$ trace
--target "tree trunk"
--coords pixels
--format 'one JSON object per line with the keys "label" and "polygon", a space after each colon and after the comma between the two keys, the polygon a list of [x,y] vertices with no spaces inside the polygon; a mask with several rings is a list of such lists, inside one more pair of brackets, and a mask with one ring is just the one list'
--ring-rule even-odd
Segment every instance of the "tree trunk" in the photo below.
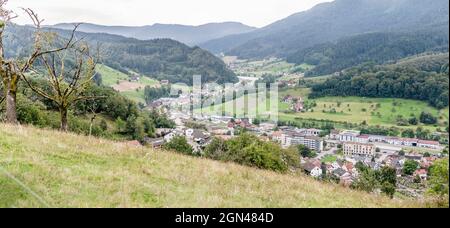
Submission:
{"label": "tree trunk", "polygon": [[60,130],[64,132],[67,132],[68,130],[68,112],[67,108],[63,107],[60,107],[60,111],[61,121]]}
{"label": "tree trunk", "polygon": [[6,122],[10,124],[16,124],[18,123],[17,118],[16,99],[16,91],[8,90],[6,90],[6,97],[5,95],[6,101]]}
{"label": "tree trunk", "polygon": [[89,130],[89,136],[93,135],[92,134],[92,129],[94,121],[96,118],[96,114],[94,114],[93,117],[91,117],[90,125]]}

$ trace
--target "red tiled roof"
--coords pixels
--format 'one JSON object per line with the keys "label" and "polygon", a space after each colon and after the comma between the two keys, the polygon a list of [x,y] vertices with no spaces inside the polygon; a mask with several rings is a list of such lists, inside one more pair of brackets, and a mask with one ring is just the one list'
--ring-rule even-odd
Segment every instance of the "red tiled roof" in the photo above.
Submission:
{"label": "red tiled roof", "polygon": [[420,139],[418,143],[423,144],[436,145],[440,145],[440,143],[436,141],[421,140]]}
{"label": "red tiled roof", "polygon": [[272,133],[272,136],[275,137],[281,137],[283,133],[282,131],[276,131]]}

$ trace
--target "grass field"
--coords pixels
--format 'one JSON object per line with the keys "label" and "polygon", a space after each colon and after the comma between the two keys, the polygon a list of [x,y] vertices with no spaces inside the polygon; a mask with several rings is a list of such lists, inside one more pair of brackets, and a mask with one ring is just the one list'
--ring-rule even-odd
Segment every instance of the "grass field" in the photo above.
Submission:
{"label": "grass field", "polygon": [[144,97],[144,89],[137,89],[139,90],[134,90],[124,91],[120,93],[131,100],[135,101],[137,103],[141,103],[145,104],[146,103]]}
{"label": "grass field", "polygon": [[96,69],[102,76],[102,81],[103,85],[111,87],[111,86],[115,85],[120,81],[124,80],[128,80],[128,75],[109,67],[105,65],[99,64]]}
{"label": "grass field", "polygon": [[322,158],[321,162],[328,163],[332,163],[336,161],[337,161],[337,157],[333,155],[326,155],[326,156]]}
{"label": "grass field", "polygon": [[145,103],[144,96],[144,86],[159,86],[159,81],[144,76],[140,77],[139,81],[135,82],[128,82],[129,77],[128,75],[109,67],[105,65],[98,65],[97,70],[102,76],[102,83],[106,86],[112,87],[119,91],[122,94],[132,100],[138,102]]}
{"label": "grass field", "polygon": [[397,199],[392,200],[385,197],[355,191],[335,185],[319,182],[300,174],[285,175],[232,164],[185,156],[174,153],[130,146],[126,144],[99,139],[25,127],[11,126],[0,124],[0,207],[198,207],[202,208],[217,207],[420,207],[427,206],[419,200]]}
{"label": "grass field", "polygon": [[[287,121],[297,121],[301,119],[326,120],[338,122],[344,122],[360,124],[364,121],[370,125],[377,125],[387,127],[396,126],[400,128],[417,128],[417,126],[397,126],[397,120],[400,115],[403,119],[408,119],[414,116],[418,118],[423,110],[431,113],[435,116],[440,118],[438,127],[430,125],[423,126],[431,130],[436,130],[437,127],[444,128],[448,122],[448,108],[443,110],[437,110],[436,108],[429,106],[426,102],[413,100],[388,98],[373,98],[351,97],[326,97],[310,100],[307,97],[311,90],[307,88],[295,88],[297,89],[280,90],[278,95],[280,100],[278,104],[279,114],[279,119]],[[295,113],[289,112],[291,105],[280,101],[286,95],[300,97],[309,102],[315,101],[317,106],[313,108],[313,112],[309,111],[304,113]],[[234,103],[241,102],[247,104],[243,96],[235,101],[229,101],[222,106],[227,108],[232,111]],[[254,110],[255,106],[250,106],[243,110],[233,110],[238,116],[244,113],[248,113],[249,109]],[[202,110],[208,114],[217,114],[222,112],[217,106],[213,109]],[[230,112],[226,115],[232,115]]]}

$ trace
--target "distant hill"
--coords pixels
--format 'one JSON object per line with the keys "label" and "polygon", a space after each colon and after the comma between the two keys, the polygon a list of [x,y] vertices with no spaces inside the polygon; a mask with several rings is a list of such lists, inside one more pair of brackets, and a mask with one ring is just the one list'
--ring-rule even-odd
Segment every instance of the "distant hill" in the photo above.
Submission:
{"label": "distant hill", "polygon": [[[203,82],[214,82],[218,83],[237,82],[238,80],[235,74],[229,70],[223,61],[210,53],[198,47],[190,47],[175,40],[167,39],[141,40],[114,35],[107,34],[78,32],[77,37],[81,38],[93,46],[100,45],[101,55],[103,63],[117,70],[124,72],[133,71],[160,80],[167,79],[172,83],[178,82],[192,84],[192,75],[202,75]],[[31,48],[33,35],[31,27],[14,25],[16,26],[8,26],[5,42],[6,56],[16,56],[28,52]],[[49,29],[64,36],[69,36],[69,30]]]}
{"label": "distant hill", "polygon": [[171,207],[199,207],[203,208],[220,207],[291,207],[295,208],[328,207],[346,208],[377,207],[425,207],[421,201],[409,199],[392,199],[382,196],[353,190],[336,185],[324,183],[303,175],[286,175],[233,164],[186,156],[166,151],[155,150],[129,144],[47,130],[40,130],[32,127],[0,125],[0,160],[4,161],[0,167],[0,207],[156,207],[160,208]]}
{"label": "distant hill", "polygon": [[[168,38],[176,40],[189,45],[195,45],[215,39],[230,35],[245,33],[257,29],[237,22],[224,22],[222,23],[212,23],[196,26],[192,26],[172,24],[157,24],[145,26],[108,26],[86,23],[82,24],[79,28],[79,31],[90,33],[104,33],[123,36],[136,39],[147,40],[159,38]],[[62,29],[73,29],[73,23],[63,23],[49,26],[48,27]]]}
{"label": "distant hill", "polygon": [[210,41],[199,46],[216,53],[224,52],[228,55],[238,56],[242,58],[259,58],[271,56],[286,57],[311,46],[318,44],[335,41],[341,38],[371,32],[408,32],[422,29],[439,27],[448,31],[449,13],[449,2],[445,0],[337,0],[333,2],[320,4],[307,11],[301,12],[249,33],[233,35]]}

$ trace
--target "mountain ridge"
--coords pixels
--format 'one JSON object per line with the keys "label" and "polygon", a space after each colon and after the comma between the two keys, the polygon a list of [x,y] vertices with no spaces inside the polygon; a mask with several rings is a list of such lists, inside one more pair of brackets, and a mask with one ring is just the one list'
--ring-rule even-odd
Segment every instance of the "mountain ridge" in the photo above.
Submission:
{"label": "mountain ridge", "polygon": [[232,35],[203,43],[200,46],[214,53],[223,53],[244,58],[285,57],[294,52],[313,45],[333,41],[348,36],[369,32],[391,32],[408,31],[443,24],[448,25],[448,0],[384,0],[380,1],[370,0],[335,0],[337,1],[319,4],[309,10],[297,13],[264,27],[248,33]]}
{"label": "mountain ridge", "polygon": [[[189,45],[195,45],[232,34],[239,34],[252,31],[257,28],[238,22],[230,22],[216,22],[193,26],[189,25],[156,23],[152,25],[134,26],[114,26],[102,25],[91,23],[82,23],[79,28],[79,31],[90,33],[104,33],[123,36],[143,40],[147,40],[159,38],[168,38],[176,40]],[[72,29],[75,23],[60,23],[58,24],[45,26],[50,28],[65,29]]]}

